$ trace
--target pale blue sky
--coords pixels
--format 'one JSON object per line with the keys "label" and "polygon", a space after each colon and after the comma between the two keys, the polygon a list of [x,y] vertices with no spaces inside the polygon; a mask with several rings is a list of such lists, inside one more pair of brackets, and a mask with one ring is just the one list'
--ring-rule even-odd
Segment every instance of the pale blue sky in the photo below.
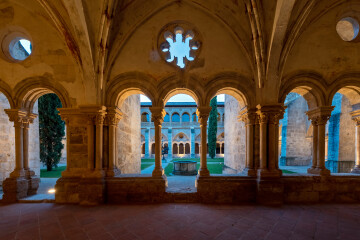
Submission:
{"label": "pale blue sky", "polygon": [[20,42],[21,44],[28,53],[30,56],[31,52],[31,43],[30,41],[25,39],[21,39]]}
{"label": "pale blue sky", "polygon": [[[169,102],[195,102],[193,98],[188,95],[184,94],[178,94],[169,99]],[[144,95],[140,95],[140,101],[143,102],[151,102],[149,98],[148,98]],[[225,95],[223,94],[221,94],[217,96],[217,101],[220,102],[224,102]]]}

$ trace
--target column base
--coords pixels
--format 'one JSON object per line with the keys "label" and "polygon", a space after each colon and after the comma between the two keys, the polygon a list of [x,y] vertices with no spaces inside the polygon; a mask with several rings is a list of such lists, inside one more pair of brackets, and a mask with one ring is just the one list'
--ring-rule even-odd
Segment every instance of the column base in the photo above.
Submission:
{"label": "column base", "polygon": [[27,177],[28,184],[28,188],[27,195],[34,195],[36,194],[39,187],[40,179],[40,178],[34,175]]}
{"label": "column base", "polygon": [[360,165],[356,165],[351,171],[351,173],[358,174],[360,174]]}
{"label": "column base", "polygon": [[15,169],[14,171],[10,173],[10,178],[22,178],[26,176],[26,171],[24,169],[20,169],[19,171],[19,169]]}
{"label": "column base", "polygon": [[112,169],[110,171],[110,169],[105,172],[106,173],[106,177],[113,177],[121,174],[121,171],[117,168]]}
{"label": "column base", "polygon": [[198,171],[198,176],[201,177],[206,177],[210,176],[210,173],[208,169],[206,168],[200,168]]}
{"label": "column base", "polygon": [[79,184],[79,201],[81,205],[97,205],[101,204],[105,202],[105,180],[102,178],[90,178],[86,177],[88,178],[82,178]]}
{"label": "column base", "polygon": [[315,167],[317,168],[309,168],[307,171],[308,174],[311,174],[325,176],[329,176],[330,174],[330,170],[329,170],[325,168],[321,168]]}
{"label": "column base", "polygon": [[162,177],[164,174],[164,169],[163,168],[157,169],[155,168],[152,173],[152,177],[157,177],[155,178]]}
{"label": "column base", "polygon": [[258,169],[257,173],[260,179],[261,178],[280,178],[282,175],[282,171],[279,169],[267,170],[269,169]]}
{"label": "column base", "polygon": [[79,203],[79,182],[81,181],[81,177],[65,177],[63,176],[57,180],[55,187],[55,202],[58,203]]}
{"label": "column base", "polygon": [[256,177],[257,175],[257,171],[254,169],[245,168],[242,172],[244,174],[251,177]]}
{"label": "column base", "polygon": [[18,200],[27,196],[28,194],[28,190],[29,184],[27,179],[20,177],[22,178],[6,178],[3,182],[3,193],[4,191],[3,200],[1,201],[8,203],[16,202]]}

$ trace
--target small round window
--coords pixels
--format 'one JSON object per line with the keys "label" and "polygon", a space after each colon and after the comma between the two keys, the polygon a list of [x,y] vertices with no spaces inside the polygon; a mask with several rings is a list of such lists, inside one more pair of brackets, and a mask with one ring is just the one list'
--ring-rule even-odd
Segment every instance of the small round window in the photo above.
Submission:
{"label": "small round window", "polygon": [[337,23],[336,28],[336,30],[340,37],[345,41],[351,41],[355,39],[358,36],[359,32],[359,25],[358,21],[353,18],[349,17],[347,17],[342,19]]}
{"label": "small round window", "polygon": [[27,59],[25,58],[29,57],[32,51],[32,46],[30,41],[26,39],[22,38],[16,38],[12,40],[9,45],[9,52],[12,58],[15,60],[21,61]]}

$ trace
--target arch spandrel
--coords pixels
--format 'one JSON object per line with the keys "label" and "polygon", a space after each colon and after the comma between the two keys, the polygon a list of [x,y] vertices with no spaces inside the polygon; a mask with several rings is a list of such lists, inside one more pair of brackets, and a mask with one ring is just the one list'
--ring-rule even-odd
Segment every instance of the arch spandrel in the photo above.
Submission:
{"label": "arch spandrel", "polygon": [[360,73],[352,73],[354,74],[349,74],[341,76],[334,81],[329,87],[327,94],[327,105],[331,105],[334,95],[338,92],[346,96],[349,100],[351,105],[354,105],[360,103]]}

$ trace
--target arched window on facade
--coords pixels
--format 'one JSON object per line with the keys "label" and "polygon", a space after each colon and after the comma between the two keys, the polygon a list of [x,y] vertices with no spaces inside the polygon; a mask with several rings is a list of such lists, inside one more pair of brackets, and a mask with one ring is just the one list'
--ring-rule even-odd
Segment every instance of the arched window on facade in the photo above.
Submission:
{"label": "arched window on facade", "polygon": [[142,154],[145,154],[145,143],[143,143],[142,146]]}
{"label": "arched window on facade", "polygon": [[145,112],[143,114],[142,112],[141,118],[141,122],[149,122],[149,114]]}
{"label": "arched window on facade", "polygon": [[195,154],[199,154],[199,143],[195,143]]}
{"label": "arched window on facade", "polygon": [[152,143],[151,148],[151,154],[155,154],[155,143]]}
{"label": "arched window on facade", "polygon": [[185,145],[185,154],[190,154],[190,145],[191,144],[187,143]]}
{"label": "arched window on facade", "polygon": [[174,122],[180,122],[180,115],[178,113],[174,113],[172,116],[171,121]]}
{"label": "arched window on facade", "polygon": [[188,113],[184,113],[182,116],[182,122],[190,122],[190,115]]}
{"label": "arched window on facade", "polygon": [[168,113],[167,112],[164,118],[164,122],[170,122],[170,117]]}
{"label": "arched window on facade", "polygon": [[192,115],[192,120],[193,122],[197,122],[198,120],[197,115],[198,114],[194,113]]}
{"label": "arched window on facade", "polygon": [[220,154],[221,152],[220,153],[221,149],[220,151],[221,146],[220,148],[220,143],[216,143],[216,154]]}
{"label": "arched window on facade", "polygon": [[224,154],[224,143],[222,143],[221,148],[221,153]]}
{"label": "arched window on facade", "polygon": [[178,154],[178,146],[175,142],[173,145],[173,153],[174,155]]}
{"label": "arched window on facade", "polygon": [[220,122],[221,120],[221,116],[219,112],[217,115],[217,121]]}
{"label": "arched window on facade", "polygon": [[184,154],[184,145],[185,144],[181,143],[179,145],[179,154]]}
{"label": "arched window on facade", "polygon": [[225,114],[223,114],[222,119],[224,122],[225,120]]}

